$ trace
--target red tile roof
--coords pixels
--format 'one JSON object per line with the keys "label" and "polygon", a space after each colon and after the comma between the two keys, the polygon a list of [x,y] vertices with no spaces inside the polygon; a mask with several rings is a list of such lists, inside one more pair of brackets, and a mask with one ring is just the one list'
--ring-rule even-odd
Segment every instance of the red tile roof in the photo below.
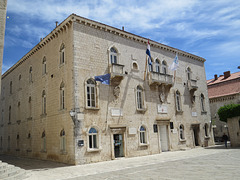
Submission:
{"label": "red tile roof", "polygon": [[216,80],[213,79],[207,80],[208,90],[208,94],[209,98],[214,98],[219,97],[236,94],[240,93],[240,72],[238,72],[231,74],[228,78],[224,78],[224,76],[221,76]]}

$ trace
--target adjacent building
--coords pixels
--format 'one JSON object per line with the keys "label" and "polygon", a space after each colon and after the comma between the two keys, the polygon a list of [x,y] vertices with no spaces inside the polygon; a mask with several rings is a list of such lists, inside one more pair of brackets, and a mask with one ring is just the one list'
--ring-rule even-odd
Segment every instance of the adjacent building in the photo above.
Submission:
{"label": "adjacent building", "polygon": [[[81,164],[109,160],[121,157],[130,157],[154,154],[169,151],[210,145],[214,144],[210,121],[210,113],[204,65],[205,59],[189,53],[150,40],[151,54],[151,60],[147,64],[146,57],[147,39],[113,27],[72,14],[60,24],[12,67],[2,75],[2,84],[0,128],[0,144],[1,152],[28,157],[51,160],[73,164]],[[178,53],[179,67],[174,74],[168,67],[172,64],[177,53]],[[96,76],[108,80],[105,84],[95,80]]]}
{"label": "adjacent building", "polygon": [[229,135],[227,123],[220,121],[217,113],[219,108],[225,105],[230,104],[239,104],[240,102],[240,72],[232,73],[232,75],[230,71],[226,71],[223,75],[218,76],[218,74],[214,75],[214,78],[207,81],[208,91],[208,93],[210,104],[211,117],[213,125],[214,136],[216,141],[221,141],[224,133]]}

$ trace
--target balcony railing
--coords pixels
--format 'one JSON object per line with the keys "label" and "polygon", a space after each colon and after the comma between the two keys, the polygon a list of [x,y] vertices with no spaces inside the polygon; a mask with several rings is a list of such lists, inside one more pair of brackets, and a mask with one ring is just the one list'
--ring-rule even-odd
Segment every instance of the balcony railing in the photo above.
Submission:
{"label": "balcony railing", "polygon": [[159,84],[172,85],[173,83],[173,79],[172,77],[174,76],[167,74],[166,74],[155,72],[150,72],[150,84]]}

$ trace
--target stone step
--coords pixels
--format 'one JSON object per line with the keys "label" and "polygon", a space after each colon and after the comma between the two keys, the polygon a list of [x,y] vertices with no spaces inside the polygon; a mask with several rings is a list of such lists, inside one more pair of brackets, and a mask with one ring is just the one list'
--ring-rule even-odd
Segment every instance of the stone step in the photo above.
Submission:
{"label": "stone step", "polygon": [[2,162],[0,165],[0,179],[3,180],[22,180],[26,178],[27,176],[26,177],[26,172],[25,170],[20,168],[13,165],[12,165]]}

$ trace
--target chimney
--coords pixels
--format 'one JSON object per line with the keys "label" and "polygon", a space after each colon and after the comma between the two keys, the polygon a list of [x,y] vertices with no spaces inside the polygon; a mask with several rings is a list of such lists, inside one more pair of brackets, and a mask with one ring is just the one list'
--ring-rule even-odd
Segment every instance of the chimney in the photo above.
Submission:
{"label": "chimney", "polygon": [[218,79],[218,75],[216,73],[214,76],[214,80],[217,80]]}
{"label": "chimney", "polygon": [[56,28],[58,25],[58,21],[54,22],[56,23]]}
{"label": "chimney", "polygon": [[124,26],[122,26],[122,30],[124,31]]}
{"label": "chimney", "polygon": [[224,77],[225,79],[229,77],[230,77],[230,71],[226,71],[225,73],[224,71]]}

